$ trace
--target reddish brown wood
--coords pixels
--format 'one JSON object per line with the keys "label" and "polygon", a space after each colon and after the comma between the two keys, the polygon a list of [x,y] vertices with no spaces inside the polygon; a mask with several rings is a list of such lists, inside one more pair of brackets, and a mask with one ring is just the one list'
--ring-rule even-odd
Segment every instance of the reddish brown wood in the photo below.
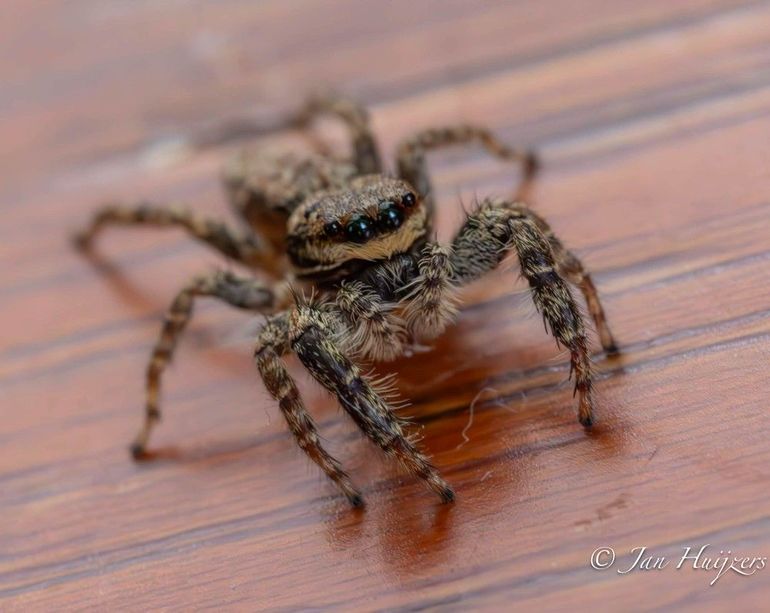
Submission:
{"label": "reddish brown wood", "polygon": [[[591,569],[588,558],[598,546],[612,546],[627,567],[632,547],[643,546],[676,562],[684,546],[712,545],[741,556],[770,556],[768,365],[770,354],[770,71],[770,3],[719,0],[542,2],[264,2],[129,3],[86,0],[46,5],[7,0],[0,9],[0,213],[0,406],[0,610],[320,607],[352,610],[443,605],[453,609],[748,608],[768,601],[770,568],[746,578],[731,573],[709,588],[714,573],[689,569],[619,573]],[[166,416],[154,442],[164,456],[152,465],[131,463],[125,448],[139,423],[145,362],[167,302],[187,276],[217,264],[217,258],[177,234],[110,231],[99,244],[100,267],[75,255],[66,237],[106,197],[181,199],[212,213],[227,215],[216,178],[221,163],[241,142],[221,142],[174,152],[173,143],[209,135],[236,119],[275,120],[320,83],[356,94],[369,104],[386,152],[417,127],[463,120],[490,123],[507,141],[538,146],[546,163],[534,205],[591,267],[624,352],[618,362],[598,362],[598,427],[587,436],[575,421],[564,355],[555,351],[514,272],[504,271],[470,289],[460,321],[428,354],[398,361],[399,385],[424,433],[424,445],[458,491],[458,503],[445,508],[362,441],[351,423],[295,368],[330,446],[352,471],[370,503],[364,513],[353,512],[298,451],[254,371],[244,316],[210,304],[202,305],[165,386]],[[473,195],[504,194],[513,182],[509,169],[470,152],[439,156],[434,166],[443,205],[439,230],[446,236]],[[259,146],[297,144],[288,134],[252,142]]]}

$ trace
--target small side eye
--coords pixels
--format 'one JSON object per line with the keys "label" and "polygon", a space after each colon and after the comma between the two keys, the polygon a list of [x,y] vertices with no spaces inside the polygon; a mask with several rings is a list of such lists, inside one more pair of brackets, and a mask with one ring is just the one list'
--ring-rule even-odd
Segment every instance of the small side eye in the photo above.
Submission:
{"label": "small side eye", "polygon": [[359,243],[363,243],[370,239],[374,234],[374,230],[371,221],[362,217],[355,218],[348,222],[345,229],[346,238],[352,242]]}
{"label": "small side eye", "polygon": [[416,203],[416,198],[413,193],[409,192],[402,198],[402,203],[405,207],[409,208],[413,207]]}
{"label": "small side eye", "polygon": [[380,227],[386,230],[392,230],[401,226],[404,218],[404,213],[394,202],[385,202],[380,204],[380,211],[378,217],[378,223]]}
{"label": "small side eye", "polygon": [[338,221],[334,220],[324,225],[324,232],[327,237],[331,238],[339,235],[342,231],[342,226]]}

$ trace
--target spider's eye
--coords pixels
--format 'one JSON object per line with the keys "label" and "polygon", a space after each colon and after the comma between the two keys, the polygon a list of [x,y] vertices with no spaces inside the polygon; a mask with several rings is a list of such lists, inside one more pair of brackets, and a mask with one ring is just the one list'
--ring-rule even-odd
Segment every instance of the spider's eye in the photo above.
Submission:
{"label": "spider's eye", "polygon": [[402,203],[405,207],[409,208],[413,207],[416,203],[416,198],[413,193],[409,192],[402,198]]}
{"label": "spider's eye", "polygon": [[324,225],[324,232],[327,237],[333,237],[337,236],[341,233],[342,229],[341,224],[335,220],[328,223]]}
{"label": "spider's eye", "polygon": [[404,213],[394,202],[384,202],[380,204],[380,211],[378,217],[379,226],[384,229],[391,230],[400,227],[404,218]]}
{"label": "spider's eye", "polygon": [[373,236],[374,232],[373,226],[370,220],[362,217],[352,219],[346,226],[345,231],[346,238],[352,242],[361,243],[365,242]]}

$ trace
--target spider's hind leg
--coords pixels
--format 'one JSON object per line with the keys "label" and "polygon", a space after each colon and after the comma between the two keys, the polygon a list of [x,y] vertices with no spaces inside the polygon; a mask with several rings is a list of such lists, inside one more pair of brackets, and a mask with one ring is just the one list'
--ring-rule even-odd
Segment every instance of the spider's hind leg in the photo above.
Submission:
{"label": "spider's hind leg", "polygon": [[400,176],[411,183],[423,197],[426,205],[431,211],[434,207],[434,199],[431,181],[427,164],[427,153],[442,148],[476,142],[486,149],[490,154],[499,159],[520,164],[522,169],[522,177],[513,200],[527,200],[531,188],[539,167],[539,162],[535,153],[529,150],[510,147],[502,142],[489,130],[483,127],[463,124],[454,126],[427,129],[419,132],[403,141],[399,146],[397,152],[397,163]]}
{"label": "spider's hind leg", "polygon": [[231,229],[223,223],[200,216],[186,209],[173,205],[165,207],[147,203],[141,203],[133,205],[111,204],[106,205],[95,213],[89,225],[74,236],[75,244],[82,249],[87,249],[101,230],[110,225],[129,225],[153,227],[182,228],[192,237],[212,247],[228,257],[248,265],[263,265],[269,256],[265,245],[260,242],[255,235]]}
{"label": "spider's hind leg", "polygon": [[218,272],[213,274],[195,277],[176,295],[167,314],[147,368],[146,380],[147,394],[144,423],[131,447],[132,454],[138,459],[144,455],[151,431],[161,416],[159,403],[161,376],[171,359],[179,338],[191,317],[195,298],[201,296],[215,297],[226,303],[238,308],[257,311],[269,310],[273,307],[275,299],[273,291],[257,280],[238,277],[228,272]]}
{"label": "spider's hind leg", "polygon": [[410,441],[403,429],[404,421],[395,415],[392,408],[373,387],[357,366],[334,343],[334,321],[328,314],[312,304],[300,304],[292,314],[290,321],[290,335],[292,348],[312,376],[324,387],[336,396],[341,405],[368,438],[389,455],[395,458],[412,474],[421,479],[445,502],[454,500],[454,493],[425,455]]}
{"label": "spider's hind leg", "polygon": [[371,128],[368,111],[364,106],[351,98],[331,93],[313,95],[308,99],[295,121],[298,126],[307,127],[317,116],[328,115],[338,118],[349,130],[353,153],[352,158],[360,174],[368,174],[379,173],[383,170],[376,140]]}
{"label": "spider's hind leg", "polygon": [[534,302],[556,340],[570,352],[570,374],[575,376],[575,391],[579,397],[578,415],[580,423],[587,427],[593,424],[593,384],[587,337],[582,315],[559,268],[552,245],[530,210],[513,202],[485,200],[475,212],[471,214],[453,242],[452,264],[456,280],[460,283],[468,282],[495,268],[510,250],[516,250],[523,275],[530,285]]}

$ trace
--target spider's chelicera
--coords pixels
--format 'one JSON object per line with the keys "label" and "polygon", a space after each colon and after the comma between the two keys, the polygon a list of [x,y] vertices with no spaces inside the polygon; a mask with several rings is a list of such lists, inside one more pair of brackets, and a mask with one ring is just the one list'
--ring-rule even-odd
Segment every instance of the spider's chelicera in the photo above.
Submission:
{"label": "spider's chelicera", "polygon": [[[606,353],[617,351],[592,280],[576,256],[565,248],[543,219],[523,204],[537,167],[535,155],[504,146],[485,128],[465,125],[422,131],[404,141],[397,149],[397,175],[385,176],[366,112],[352,101],[333,97],[311,99],[297,121],[304,126],[319,113],[335,114],[349,127],[354,155],[344,159],[327,154],[240,155],[226,168],[225,183],[231,204],[246,223],[241,231],[175,207],[108,205],[97,213],[89,227],[77,237],[84,248],[105,224],[131,224],[180,227],[228,257],[273,279],[268,282],[223,271],[194,277],[173,299],[147,370],[147,399],[144,424],[131,448],[136,458],[144,456],[152,426],[160,419],[159,400],[160,377],[190,316],[196,296],[212,296],[238,308],[267,313],[268,317],[256,336],[255,361],[266,387],[278,403],[299,446],[334,481],[353,505],[360,505],[363,498],[339,463],[327,452],[282,357],[293,351],[313,377],[336,398],[366,436],[446,501],[454,500],[453,490],[407,434],[407,424],[381,388],[364,374],[360,362],[390,360],[404,353],[412,343],[433,339],[443,332],[457,313],[458,289],[495,268],[510,251],[515,252],[538,309],[557,342],[569,351],[578,402],[578,419],[586,428],[592,424],[592,376],[584,321],[567,283],[575,284],[582,292]],[[430,239],[434,204],[425,153],[443,146],[477,142],[497,157],[522,164],[524,180],[511,200],[486,199],[470,214],[449,245],[443,245]],[[302,299],[305,288],[313,291],[314,299]],[[286,279],[295,290],[287,291]]]}

